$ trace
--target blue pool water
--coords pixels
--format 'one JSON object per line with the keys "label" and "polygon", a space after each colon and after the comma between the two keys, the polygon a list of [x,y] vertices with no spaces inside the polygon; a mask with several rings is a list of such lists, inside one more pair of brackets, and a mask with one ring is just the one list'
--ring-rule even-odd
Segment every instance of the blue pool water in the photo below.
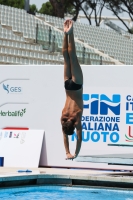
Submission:
{"label": "blue pool water", "polygon": [[37,187],[26,187],[20,188],[4,189],[0,190],[0,199],[5,200],[133,200],[133,191],[127,190],[121,190],[105,189],[101,189],[85,187],[84,188],[78,187],[71,187],[53,186],[41,186]]}

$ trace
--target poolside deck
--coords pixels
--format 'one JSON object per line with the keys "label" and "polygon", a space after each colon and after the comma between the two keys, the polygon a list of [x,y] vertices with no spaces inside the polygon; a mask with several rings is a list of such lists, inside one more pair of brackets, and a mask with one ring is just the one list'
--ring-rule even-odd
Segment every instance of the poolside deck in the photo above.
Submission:
{"label": "poolside deck", "polygon": [[[30,169],[32,168],[29,169],[33,171],[31,173],[21,172],[23,173],[18,173],[19,168],[7,168],[1,167],[0,170],[0,188],[7,187],[33,185],[49,185],[47,184],[54,185],[65,185],[70,186],[77,185],[96,186],[107,187],[128,188],[133,189],[133,173],[131,172],[114,172],[108,171],[88,170],[68,169],[47,168],[38,168]],[[27,169],[22,169],[25,170]]]}

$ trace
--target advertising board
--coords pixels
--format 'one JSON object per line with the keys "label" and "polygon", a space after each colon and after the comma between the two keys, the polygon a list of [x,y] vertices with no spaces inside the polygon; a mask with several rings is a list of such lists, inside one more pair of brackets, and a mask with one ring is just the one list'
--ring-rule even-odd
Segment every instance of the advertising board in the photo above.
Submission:
{"label": "advertising board", "polygon": [[40,157],[42,146],[44,134],[44,131],[42,130],[0,130],[0,157],[3,158],[2,166],[5,167],[38,167],[39,165]]}
{"label": "advertising board", "polygon": [[[48,65],[44,66],[0,66],[1,73],[0,76],[0,92],[1,96],[0,103],[0,128],[5,129],[20,128],[32,130],[45,130],[45,139],[44,143],[45,147],[41,154],[40,166],[76,167],[89,168],[133,169],[133,167],[126,165],[127,160],[125,160],[125,165],[120,165],[119,160],[122,158],[130,158],[133,150],[133,85],[132,76],[133,70],[131,66],[82,66],[84,78],[83,91],[83,95],[84,109],[82,119],[82,138],[83,138],[81,150],[79,155],[76,160],[71,161],[65,160],[65,150],[63,140],[62,128],[60,123],[61,113],[64,106],[66,96],[65,93],[63,75],[63,66],[52,66]],[[69,139],[70,150],[73,155],[75,151],[76,141],[76,134],[73,134]],[[105,159],[99,161],[98,156]],[[110,163],[109,157],[113,158]]]}

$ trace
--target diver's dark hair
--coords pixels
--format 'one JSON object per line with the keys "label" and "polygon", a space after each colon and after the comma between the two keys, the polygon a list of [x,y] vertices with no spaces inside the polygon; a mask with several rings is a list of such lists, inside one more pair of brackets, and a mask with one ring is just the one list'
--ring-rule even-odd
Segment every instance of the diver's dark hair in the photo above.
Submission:
{"label": "diver's dark hair", "polygon": [[62,126],[63,132],[67,135],[72,135],[74,132],[75,127],[74,124],[76,122],[72,121],[67,121],[63,123]]}

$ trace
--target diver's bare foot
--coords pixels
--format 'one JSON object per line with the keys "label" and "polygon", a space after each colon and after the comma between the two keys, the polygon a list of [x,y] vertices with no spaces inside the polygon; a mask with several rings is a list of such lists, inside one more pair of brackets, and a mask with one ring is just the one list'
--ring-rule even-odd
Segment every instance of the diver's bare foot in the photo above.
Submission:
{"label": "diver's bare foot", "polygon": [[73,21],[71,20],[66,20],[64,23],[64,33],[68,34],[68,35],[72,33],[73,31]]}

